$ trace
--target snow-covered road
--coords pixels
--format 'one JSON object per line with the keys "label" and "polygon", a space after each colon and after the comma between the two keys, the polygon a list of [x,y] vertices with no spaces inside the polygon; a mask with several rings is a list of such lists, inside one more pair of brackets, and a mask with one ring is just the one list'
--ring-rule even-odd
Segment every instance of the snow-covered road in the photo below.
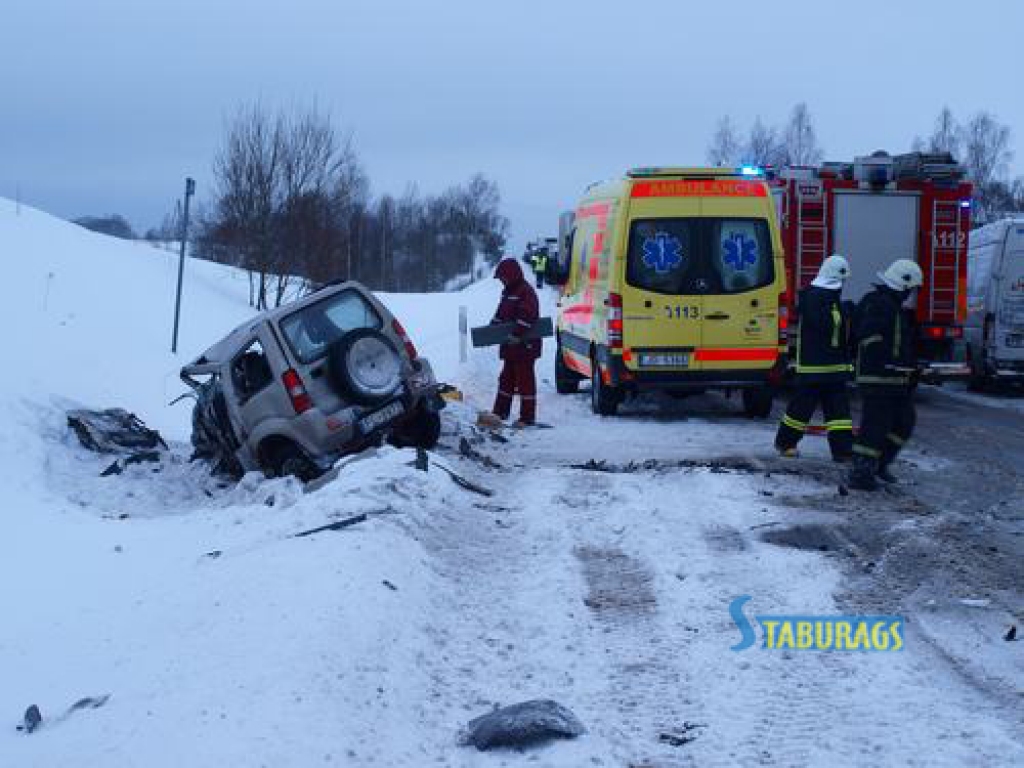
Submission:
{"label": "snow-covered road", "polygon": [[[540,765],[866,765],[1011,765],[1024,753],[1012,718],[1003,722],[999,705],[963,683],[910,627],[905,651],[896,654],[730,651],[740,635],[727,610],[731,599],[747,593],[761,612],[788,614],[837,614],[840,564],[829,553],[780,547],[762,540],[760,533],[844,514],[834,485],[749,468],[773,463],[762,449],[737,462],[735,452],[722,454],[722,467],[677,466],[692,454],[688,442],[646,457],[661,465],[613,471],[572,469],[592,457],[615,455],[623,427],[582,413],[583,397],[558,405],[553,398],[544,403],[560,426],[513,435],[507,444],[481,438],[477,449],[501,466],[474,475],[497,492],[494,500],[432,519],[425,545],[445,584],[427,631],[437,647],[428,664],[440,706],[449,705],[438,732],[446,734],[487,705],[553,696],[576,710],[591,731],[585,739],[552,747],[539,758]],[[489,765],[494,759],[447,751],[438,743],[446,764]],[[699,429],[733,438],[737,427],[727,418],[724,424],[704,423]],[[537,758],[505,756],[503,764],[538,764]],[[802,509],[774,504],[778,497],[800,498]],[[630,434],[662,425],[633,426]]]}

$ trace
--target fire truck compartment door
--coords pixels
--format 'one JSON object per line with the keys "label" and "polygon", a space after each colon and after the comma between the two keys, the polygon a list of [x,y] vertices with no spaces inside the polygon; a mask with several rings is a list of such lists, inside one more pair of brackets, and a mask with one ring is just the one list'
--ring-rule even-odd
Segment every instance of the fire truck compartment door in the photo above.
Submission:
{"label": "fire truck compartment door", "polygon": [[918,230],[919,196],[911,193],[844,191],[836,190],[834,198],[833,239],[834,251],[846,257],[851,265],[852,275],[843,292],[844,299],[859,300],[878,280],[876,273],[883,270],[896,258],[908,258],[918,261]]}

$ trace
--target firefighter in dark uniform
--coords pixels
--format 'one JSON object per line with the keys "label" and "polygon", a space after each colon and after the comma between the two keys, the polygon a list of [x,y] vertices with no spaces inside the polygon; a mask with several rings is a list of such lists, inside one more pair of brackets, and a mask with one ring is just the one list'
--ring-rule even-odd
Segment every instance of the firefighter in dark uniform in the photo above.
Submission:
{"label": "firefighter in dark uniform", "polygon": [[776,449],[785,457],[798,456],[797,448],[819,403],[822,407],[832,460],[847,461],[852,454],[852,423],[847,385],[852,373],[848,339],[849,315],[841,301],[842,286],[852,273],[847,260],[834,253],[823,262],[816,278],[799,295],[797,305],[799,325],[795,365],[795,392],[780,423],[775,440]]}
{"label": "firefighter in dark uniform", "polygon": [[863,298],[855,313],[853,336],[856,344],[856,381],[862,400],[862,417],[858,438],[854,447],[854,463],[849,480],[850,488],[872,491],[878,488],[877,477],[890,484],[897,481],[889,470],[898,453],[911,436],[916,422],[913,394],[916,372],[913,331],[909,315],[902,307],[924,280],[921,269],[913,260],[899,259],[878,275],[881,282]]}
{"label": "firefighter in dark uniform", "polygon": [[526,280],[518,262],[512,258],[505,258],[498,265],[494,276],[504,284],[501,299],[491,324],[514,323],[514,327],[509,337],[498,348],[503,367],[499,377],[498,390],[492,411],[481,413],[477,421],[481,426],[498,427],[509,418],[514,396],[520,396],[520,418],[514,425],[518,427],[533,426],[536,416],[536,382],[534,369],[536,361],[541,355],[542,343],[540,338],[524,338],[527,333],[539,320],[539,306],[537,294]]}

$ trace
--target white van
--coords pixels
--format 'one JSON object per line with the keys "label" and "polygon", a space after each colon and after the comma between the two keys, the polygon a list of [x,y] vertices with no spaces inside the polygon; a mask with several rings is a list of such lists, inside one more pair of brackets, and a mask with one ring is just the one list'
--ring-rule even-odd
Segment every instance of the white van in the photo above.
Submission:
{"label": "white van", "polygon": [[971,232],[968,263],[967,316],[964,333],[972,384],[980,386],[988,381],[1024,381],[1024,217],[1002,220]]}

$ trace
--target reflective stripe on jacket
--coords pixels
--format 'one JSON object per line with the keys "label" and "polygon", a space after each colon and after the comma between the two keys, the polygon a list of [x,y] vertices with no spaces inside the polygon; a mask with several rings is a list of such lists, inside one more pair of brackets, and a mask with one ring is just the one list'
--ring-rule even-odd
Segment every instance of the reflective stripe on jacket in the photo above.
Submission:
{"label": "reflective stripe on jacket", "polygon": [[799,321],[796,355],[796,372],[802,383],[836,383],[848,380],[853,369],[850,358],[847,336],[848,319],[840,300],[841,291],[810,286],[801,291],[798,298],[797,312]]}
{"label": "reflective stripe on jacket", "polygon": [[902,308],[903,294],[885,286],[877,286],[865,296],[856,310],[854,336],[857,345],[856,360],[856,380],[859,385],[907,386],[911,380],[911,370],[915,368],[917,363],[913,345],[913,331],[906,312]]}

